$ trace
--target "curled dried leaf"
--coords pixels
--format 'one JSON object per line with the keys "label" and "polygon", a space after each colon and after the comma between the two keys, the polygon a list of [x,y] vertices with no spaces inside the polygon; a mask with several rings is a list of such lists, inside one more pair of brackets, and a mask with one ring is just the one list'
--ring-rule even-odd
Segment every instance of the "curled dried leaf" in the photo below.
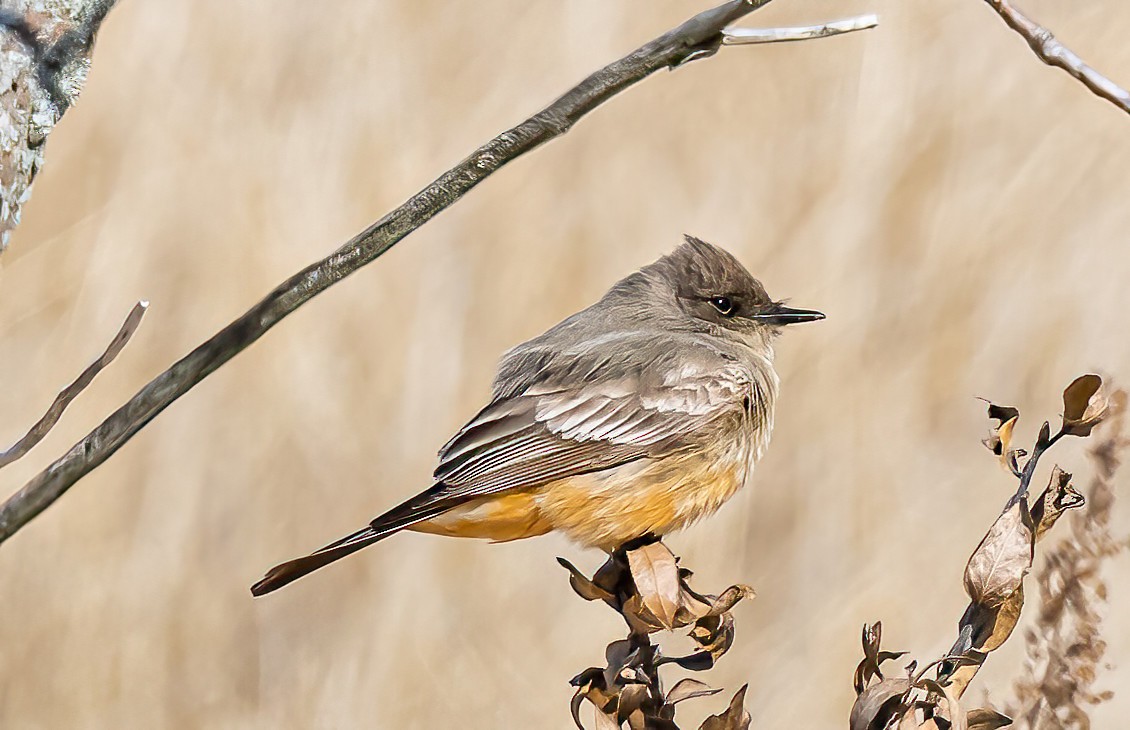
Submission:
{"label": "curled dried leaf", "polygon": [[647,634],[661,631],[667,628],[660,619],[653,614],[644,604],[641,596],[632,593],[624,602],[620,610],[633,633],[640,634]]}
{"label": "curled dried leaf", "polygon": [[709,652],[712,657],[716,661],[729,650],[733,643],[735,635],[733,616],[727,612],[716,616],[706,616],[696,622],[689,635],[699,646],[704,651]]}
{"label": "curled dried leaf", "polygon": [[1062,430],[1065,434],[1084,437],[1089,436],[1093,428],[1105,418],[1110,407],[1104,391],[1102,378],[1094,374],[1087,374],[1077,378],[1064,390],[1063,397],[1064,408]]}
{"label": "curled dried leaf", "polygon": [[983,440],[984,445],[997,455],[1005,458],[1009,452],[1012,435],[1019,416],[1019,410],[1013,407],[997,405],[988,401],[988,417],[998,423],[991,429],[989,437]]}
{"label": "curled dried leaf", "polygon": [[880,651],[882,628],[881,620],[876,623],[870,626],[864,624],[862,632],[862,642],[864,657],[857,666],[854,677],[854,685],[857,696],[862,693],[872,678],[885,679],[880,669],[883,662],[900,658],[907,652],[898,652]]}
{"label": "curled dried leaf", "polygon": [[742,584],[738,584],[728,588],[719,596],[712,600],[708,610],[703,616],[717,616],[729,611],[739,602],[744,599],[751,599],[757,596],[752,587]]}
{"label": "curled dried leaf", "polygon": [[638,713],[642,715],[641,710],[648,699],[648,688],[646,684],[632,683],[623,687],[620,693],[616,716],[620,723],[625,722]]}
{"label": "curled dried leaf", "polygon": [[1001,606],[1020,586],[1032,563],[1034,540],[1034,533],[1030,523],[1031,517],[1026,502],[1023,498],[1013,504],[999,516],[969,559],[964,576],[964,582],[967,593],[974,602],[990,608]]}
{"label": "curled dried leaf", "polygon": [[1019,588],[999,607],[992,612],[992,618],[987,627],[987,631],[974,642],[973,649],[986,653],[994,651],[1002,646],[1011,635],[1019,621],[1024,602],[1024,588],[1022,583]]}
{"label": "curled dried leaf", "polygon": [[712,653],[707,650],[700,650],[689,655],[676,657],[663,657],[657,661],[657,665],[672,663],[690,671],[706,671],[713,667],[715,661]]}
{"label": "curled dried leaf", "polygon": [[703,671],[711,668],[732,646],[735,635],[733,616],[727,612],[717,616],[705,616],[697,621],[689,634],[698,646],[699,650],[689,655],[677,657],[662,657],[657,664],[673,663],[692,671]]}
{"label": "curled dried leaf", "polygon": [[693,574],[690,570],[680,567],[679,572],[679,578],[682,591],[682,607],[679,614],[678,621],[682,626],[689,625],[702,616],[710,612],[717,599],[715,597],[698,593],[690,586],[689,581]]}
{"label": "curled dried leaf", "polygon": [[968,712],[967,717],[967,722],[968,730],[995,730],[1012,724],[1012,719],[1007,716],[989,709],[975,709]]}
{"label": "curled dried leaf", "polygon": [[605,687],[616,687],[624,675],[626,670],[630,670],[635,665],[639,664],[639,653],[630,640],[624,639],[611,642],[605,649],[606,668],[603,673]]}
{"label": "curled dried leaf", "polygon": [[667,694],[665,700],[666,704],[671,705],[690,699],[714,695],[723,690],[712,688],[708,685],[692,678],[685,678],[677,683]]}
{"label": "curled dried leaf", "polygon": [[727,709],[722,714],[709,716],[700,727],[700,730],[747,730],[751,722],[751,716],[744,708],[744,699],[749,685],[743,685],[733,697]]}
{"label": "curled dried leaf", "polygon": [[570,710],[572,718],[578,730],[585,730],[585,729],[580,717],[580,709],[582,706],[585,698],[581,691],[577,689],[572,698],[570,704]]}
{"label": "curled dried leaf", "polygon": [[566,559],[558,557],[557,561],[570,572],[570,585],[578,595],[588,601],[601,600],[611,602],[616,598],[612,593],[599,586],[582,573]]}
{"label": "curled dried leaf", "polygon": [[606,671],[598,668],[588,668],[569,681],[572,685],[577,687],[570,704],[571,713],[576,726],[581,730],[585,730],[580,718],[580,709],[584,700],[588,700],[596,709],[598,728],[600,724],[600,716],[609,713],[614,713],[618,700],[618,695],[615,690],[610,690],[606,680]]}
{"label": "curled dried leaf", "polygon": [[1085,498],[1071,484],[1071,474],[1064,471],[1057,465],[1053,469],[1048,486],[1039,499],[1032,505],[1031,512],[1032,521],[1035,526],[1035,536],[1038,541],[1058,520],[1064,512],[1070,509],[1082,507],[1085,503]]}
{"label": "curled dried leaf", "polygon": [[850,730],[884,730],[889,727],[893,719],[902,716],[905,709],[904,703],[911,689],[910,681],[906,678],[889,678],[868,687],[857,697],[851,711],[849,723]]}
{"label": "curled dried leaf", "polygon": [[1002,461],[1011,473],[1019,477],[1022,475],[1022,469],[1020,463],[1020,459],[1027,456],[1027,450],[1020,448],[1009,449],[1006,454],[1002,456]]}

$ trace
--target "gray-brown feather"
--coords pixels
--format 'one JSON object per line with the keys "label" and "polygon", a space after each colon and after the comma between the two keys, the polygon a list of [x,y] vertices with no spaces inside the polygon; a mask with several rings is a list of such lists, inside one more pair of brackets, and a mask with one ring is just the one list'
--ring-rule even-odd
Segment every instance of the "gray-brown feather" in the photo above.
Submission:
{"label": "gray-brown feather", "polygon": [[[761,382],[766,377],[701,336],[655,332],[625,335],[609,354],[607,339],[585,352],[582,346],[555,352],[548,343],[517,348],[508,354],[502,366],[523,374],[522,383],[516,387],[515,378],[505,378],[508,392],[483,410],[442,449],[434,478],[445,487],[437,491],[436,498],[481,496],[514,489],[534,487],[565,477],[609,468],[643,458],[653,458],[702,443],[756,401],[771,400],[770,384]],[[755,411],[763,419],[768,415],[762,407]]]}

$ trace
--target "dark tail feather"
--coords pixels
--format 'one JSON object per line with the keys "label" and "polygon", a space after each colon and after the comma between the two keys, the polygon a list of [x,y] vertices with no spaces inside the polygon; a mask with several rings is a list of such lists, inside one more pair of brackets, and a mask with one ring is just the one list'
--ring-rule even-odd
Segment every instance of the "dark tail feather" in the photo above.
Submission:
{"label": "dark tail feather", "polygon": [[447,511],[453,505],[436,502],[417,506],[410,500],[374,520],[369,526],[336,541],[307,556],[289,561],[271,568],[262,579],[251,587],[252,596],[259,596],[272,592],[310,573],[413,525]]}
{"label": "dark tail feather", "polygon": [[351,554],[392,534],[398,530],[379,532],[367,527],[310,555],[283,563],[270,569],[263,578],[251,587],[252,596],[260,596],[278,589],[316,570]]}

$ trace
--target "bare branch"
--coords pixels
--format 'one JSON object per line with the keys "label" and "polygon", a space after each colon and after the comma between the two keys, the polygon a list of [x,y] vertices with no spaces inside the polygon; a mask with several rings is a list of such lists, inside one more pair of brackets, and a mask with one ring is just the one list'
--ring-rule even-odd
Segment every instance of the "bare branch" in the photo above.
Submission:
{"label": "bare branch", "polygon": [[699,14],[593,74],[537,114],[492,139],[401,205],[324,259],[314,263],[282,283],[257,304],[154,379],[77,444],[0,506],[0,542],[7,539],[61,496],[83,476],[101,464],[166,407],[309,300],[372,261],[509,162],[566,132],[582,117],[610,98],[659,70],[678,67],[690,61],[715,54],[722,45],[724,27],[766,4],[771,0],[732,0]]}
{"label": "bare branch", "polygon": [[1054,38],[1051,32],[1023,14],[1007,0],[985,0],[1003,19],[1007,25],[1023,37],[1036,55],[1046,64],[1062,69],[1081,82],[1096,95],[1110,102],[1130,115],[1130,92],[1122,88],[1087,64],[1076,54]]}
{"label": "bare branch", "polygon": [[868,14],[817,25],[775,28],[730,28],[723,31],[723,45],[741,45],[801,41],[828,37],[875,28],[879,22],[878,16],[874,14]]}
{"label": "bare branch", "polygon": [[148,302],[142,300],[134,306],[118,331],[101,356],[92,363],[69,385],[61,391],[44,415],[31,428],[23,437],[7,450],[0,452],[0,468],[18,460],[32,449],[46,436],[59,420],[67,407],[81,392],[87,388],[98,374],[113,361],[133,336],[139,326],[148,306]]}

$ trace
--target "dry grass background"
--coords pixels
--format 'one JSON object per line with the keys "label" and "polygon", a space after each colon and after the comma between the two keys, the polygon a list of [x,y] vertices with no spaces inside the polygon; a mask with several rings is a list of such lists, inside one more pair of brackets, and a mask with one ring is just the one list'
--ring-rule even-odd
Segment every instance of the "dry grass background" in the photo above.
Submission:
{"label": "dry grass background", "polygon": [[[750,18],[759,24],[811,21],[873,9],[882,14],[879,31],[803,45],[728,49],[715,59],[651,79],[597,111],[566,137],[509,167],[365,271],[316,300],[189,394],[0,551],[0,726],[26,728],[220,727],[299,728],[567,727],[568,680],[621,631],[611,613],[575,599],[553,557],[564,554],[586,569],[601,561],[554,538],[500,546],[407,534],[261,601],[246,590],[267,566],[327,542],[427,484],[435,449],[482,403],[497,354],[595,299],[615,278],[671,249],[687,231],[730,248],[778,295],[828,312],[828,321],[787,332],[777,352],[784,387],[775,439],[751,489],[710,522],[670,539],[705,588],[751,582],[760,597],[738,609],[738,642],[712,679],[733,689],[748,680],[755,728],[845,726],[862,622],[883,618],[886,645],[934,656],[951,644],[963,606],[962,566],[1013,484],[978,443],[987,424],[977,394],[1024,407],[1028,430],[1057,413],[1059,388],[1088,368],[1130,383],[1130,340],[1127,336],[1130,120],[1040,62],[982,3],[874,0],[810,3],[782,0]],[[435,2],[212,2],[123,2],[106,21],[85,95],[50,139],[45,169],[0,269],[0,442],[11,442],[106,342],[136,298],[153,301],[146,323],[126,352],[74,406],[52,437],[0,479],[9,494],[144,383],[295,270],[334,247],[478,145],[604,63],[705,5],[676,0]],[[1130,84],[1130,4],[1028,0],[1024,7],[1097,66]],[[1130,562],[1111,564],[1109,688],[1130,683]],[[979,681],[998,698],[1022,663],[1022,641],[995,655]],[[1095,727],[1120,727],[1130,704],[1126,690],[1094,714]],[[1056,458],[1085,482],[1083,452],[1074,443]],[[1130,527],[1130,498],[1122,498],[1113,524]]]}

